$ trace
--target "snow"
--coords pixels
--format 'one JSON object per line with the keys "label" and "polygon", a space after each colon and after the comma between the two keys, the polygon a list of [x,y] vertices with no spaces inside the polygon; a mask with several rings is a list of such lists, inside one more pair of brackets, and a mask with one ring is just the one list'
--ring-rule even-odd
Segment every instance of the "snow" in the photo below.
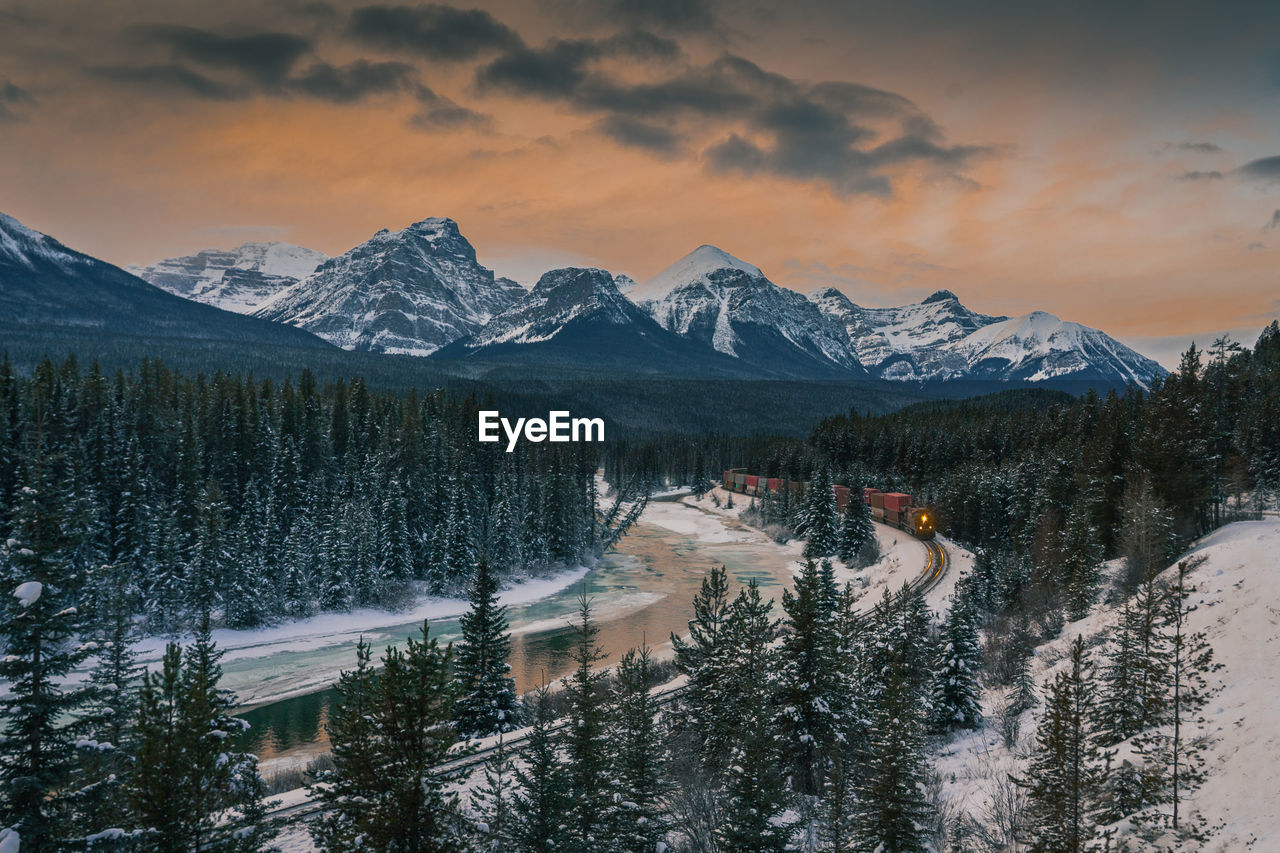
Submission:
{"label": "snow", "polygon": [[19,853],[21,842],[20,836],[15,830],[8,828],[4,828],[0,830],[0,853]]}
{"label": "snow", "polygon": [[754,278],[764,278],[760,269],[714,246],[704,244],[648,280],[631,288],[628,294],[631,299],[638,303],[645,300],[660,300],[666,298],[675,289],[686,284],[706,279],[709,274],[722,269],[739,270]]}
{"label": "snow", "polygon": [[145,267],[131,266],[126,270],[160,288],[183,297],[241,314],[250,314],[288,287],[310,276],[329,257],[317,251],[282,242],[247,242],[231,250],[208,249],[193,255],[162,260]]}
{"label": "snow", "polygon": [[18,599],[19,604],[24,608],[31,606],[40,598],[43,591],[43,584],[37,581],[28,581],[18,585],[12,593],[14,597]]}
{"label": "snow", "polygon": [[[1280,577],[1275,556],[1280,550],[1280,520],[1231,523],[1206,537],[1193,547],[1187,556],[1203,556],[1206,561],[1192,572],[1188,581],[1199,590],[1190,600],[1197,608],[1189,615],[1189,630],[1204,631],[1223,670],[1213,676],[1223,689],[1205,709],[1210,734],[1216,739],[1205,753],[1209,777],[1188,804],[1223,826],[1206,850],[1280,850],[1280,812],[1275,809],[1275,795],[1280,789],[1280,733],[1274,697],[1280,692],[1280,676],[1275,669],[1275,649],[1280,646]],[[1013,751],[1006,749],[994,720],[980,731],[961,734],[941,747],[937,763],[946,803],[981,818],[1010,773],[1021,773],[1033,736],[1035,711],[1024,714],[1021,741]],[[1032,665],[1039,694],[1065,663],[1067,648],[1081,634],[1089,642],[1118,620],[1118,606],[1100,606],[1081,621],[1067,624],[1059,637],[1037,648]],[[1003,697],[997,691],[986,690],[982,701],[988,719]]]}

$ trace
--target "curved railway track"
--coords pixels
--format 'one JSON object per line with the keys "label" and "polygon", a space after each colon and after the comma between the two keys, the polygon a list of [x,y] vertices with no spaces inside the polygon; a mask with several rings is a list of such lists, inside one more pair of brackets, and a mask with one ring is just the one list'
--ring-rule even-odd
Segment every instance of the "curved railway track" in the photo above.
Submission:
{"label": "curved railway track", "polygon": [[[939,584],[949,568],[950,558],[945,548],[936,540],[921,541],[927,552],[926,563],[922,573],[906,585],[911,591],[926,594]],[[487,762],[499,750],[497,743],[467,751],[436,766],[436,774],[449,777],[458,776]],[[324,804],[308,800],[268,811],[268,817],[280,820],[308,820],[324,812]],[[655,688],[654,698],[660,707],[665,707],[676,702],[686,689],[684,685]],[[529,729],[525,729],[504,738],[502,744],[508,753],[519,753],[530,737]],[[567,725],[567,720],[552,725],[551,731],[558,731]]]}

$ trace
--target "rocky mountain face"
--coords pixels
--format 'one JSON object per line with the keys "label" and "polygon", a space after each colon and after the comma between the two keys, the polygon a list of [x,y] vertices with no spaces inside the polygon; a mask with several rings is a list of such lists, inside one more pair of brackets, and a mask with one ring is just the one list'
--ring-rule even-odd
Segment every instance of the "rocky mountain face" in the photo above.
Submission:
{"label": "rocky mountain face", "polygon": [[163,260],[145,267],[129,266],[128,271],[170,293],[237,313],[249,314],[282,291],[311,275],[329,257],[321,252],[281,242],[250,242],[230,250],[204,250],[193,255]]}
{"label": "rocky mountain face", "polygon": [[612,274],[599,269],[565,268],[546,272],[528,294],[473,335],[439,351],[435,357],[477,360],[507,360],[524,364],[555,364],[582,369],[617,368],[642,373],[662,373],[684,375],[735,375],[737,366],[699,343],[683,339],[661,328],[650,316],[621,293]]}
{"label": "rocky mountain face", "polygon": [[256,316],[301,327],[345,349],[426,356],[453,341],[472,334],[526,294],[523,288],[509,279],[499,278],[477,261],[476,252],[451,218],[430,218],[393,232],[385,229],[349,251],[322,263],[311,276],[283,291],[256,310]]}
{"label": "rocky mountain face", "polygon": [[66,247],[52,237],[29,228],[9,216],[0,213],[0,328],[28,336],[121,336],[149,338],[176,338],[207,341],[227,341],[276,346],[327,348],[324,342],[305,332],[226,312],[172,295],[115,266]]}
{"label": "rocky mountain face", "polygon": [[664,329],[688,339],[698,341],[723,354],[757,368],[809,376],[866,376],[856,354],[850,347],[843,327],[798,293],[771,283],[758,268],[712,246],[703,245],[648,281],[631,290],[628,296],[646,310]]}
{"label": "rocky mountain face", "polygon": [[827,316],[843,325],[852,348],[872,374],[884,379],[906,381],[988,380],[1014,382],[1037,382],[1066,379],[1145,387],[1166,373],[1162,367],[1096,329],[1062,321],[1041,311],[1017,318],[985,315],[966,308],[951,291],[939,291],[919,303],[887,308],[860,307],[835,288],[827,287],[810,293],[810,299]]}

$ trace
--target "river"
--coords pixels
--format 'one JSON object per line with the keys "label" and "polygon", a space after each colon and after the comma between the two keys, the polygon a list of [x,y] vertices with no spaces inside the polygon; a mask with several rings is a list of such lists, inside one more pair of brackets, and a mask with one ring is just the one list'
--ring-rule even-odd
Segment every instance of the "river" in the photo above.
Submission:
{"label": "river", "polygon": [[[513,639],[511,664],[518,691],[525,691],[565,675],[572,666],[568,656],[574,635],[569,624],[585,591],[610,665],[629,649],[647,641],[659,657],[670,656],[670,632],[685,633],[692,614],[692,600],[709,568],[724,564],[733,584],[755,579],[767,596],[777,600],[792,577],[789,564],[798,557],[799,545],[779,546],[732,518],[694,504],[667,501],[651,503],[640,522],[580,581],[537,601],[508,607]],[[264,767],[277,768],[302,762],[327,748],[324,723],[335,694],[331,688],[317,690],[255,707],[240,714],[252,725],[246,745],[263,759]],[[348,634],[314,647],[275,651],[264,657],[239,656],[224,663],[225,683],[243,693],[270,694],[273,681],[285,686],[315,673],[329,673],[332,681],[339,669],[353,665],[355,638]],[[373,624],[362,630],[378,650],[419,633],[421,622],[397,622],[395,614],[387,614],[385,625]],[[455,616],[430,622],[430,634],[444,642],[458,639],[458,622]]]}

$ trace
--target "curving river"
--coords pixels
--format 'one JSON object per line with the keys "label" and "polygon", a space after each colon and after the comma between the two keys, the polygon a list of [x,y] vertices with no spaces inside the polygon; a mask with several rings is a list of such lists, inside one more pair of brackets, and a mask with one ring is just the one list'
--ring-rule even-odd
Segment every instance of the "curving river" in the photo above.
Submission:
{"label": "curving river", "polygon": [[[522,692],[567,674],[571,666],[568,656],[574,636],[569,622],[576,614],[580,594],[587,593],[610,665],[629,649],[647,641],[659,657],[670,656],[670,632],[684,633],[692,613],[691,603],[706,572],[714,565],[726,565],[731,581],[743,584],[754,578],[767,596],[777,600],[792,577],[789,564],[798,557],[798,545],[780,546],[733,518],[677,501],[655,501],[613,551],[580,581],[537,601],[507,607],[513,638],[511,664],[517,689]],[[336,691],[320,689],[250,708],[239,714],[252,724],[246,743],[268,766],[300,762],[327,748],[324,723]],[[224,684],[247,696],[289,692],[293,683],[305,684],[310,674],[328,672],[332,682],[338,670],[354,665],[355,636],[348,634],[333,642],[275,651],[264,657],[245,656],[244,650],[224,663]],[[388,623],[361,628],[377,655],[381,648],[418,634],[422,622],[395,622],[395,614],[387,614]],[[430,620],[431,635],[445,642],[459,638],[458,619],[452,617]]]}
{"label": "curving river", "polygon": [[[568,656],[574,636],[571,626],[582,592],[588,595],[610,665],[628,650],[647,641],[659,658],[671,655],[670,633],[684,634],[692,614],[692,600],[709,568],[724,564],[733,587],[755,578],[765,596],[777,602],[792,579],[792,564],[799,559],[800,542],[781,546],[730,516],[689,499],[652,501],[639,522],[599,564],[578,581],[535,601],[507,606],[513,641],[511,663],[517,689],[522,692],[567,675],[572,666]],[[253,707],[239,714],[252,724],[245,745],[259,755],[267,772],[308,760],[326,749],[325,720],[336,693],[323,685],[332,684],[340,670],[354,665],[355,644],[360,632],[374,645],[375,659],[384,646],[418,635],[422,623],[384,613],[385,623],[362,624],[359,632],[339,632],[276,645],[256,655],[252,646],[237,648],[224,663],[224,684],[245,697],[295,695]],[[899,542],[897,532],[885,527],[880,533],[884,558],[878,566],[886,580],[902,572],[917,572],[924,548],[912,540]],[[445,642],[459,638],[457,616],[430,620],[431,635]]]}

